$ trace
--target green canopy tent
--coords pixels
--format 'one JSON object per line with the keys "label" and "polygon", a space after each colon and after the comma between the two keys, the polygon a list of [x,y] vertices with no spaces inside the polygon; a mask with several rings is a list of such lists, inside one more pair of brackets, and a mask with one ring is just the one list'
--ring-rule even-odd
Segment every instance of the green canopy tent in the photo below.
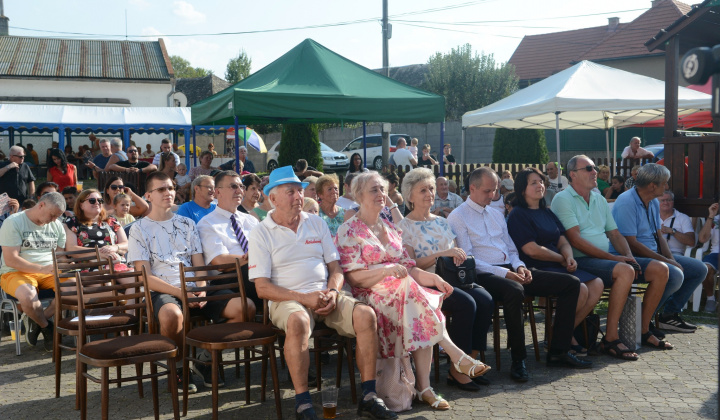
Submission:
{"label": "green canopy tent", "polygon": [[[242,81],[204,100],[192,105],[192,124],[197,125],[237,125],[239,119],[245,124],[276,123],[317,123],[340,122],[414,122],[419,123],[444,122],[445,108],[445,98],[398,82],[357,64],[339,55],[310,39],[306,39],[281,57]],[[441,143],[444,129],[444,125],[441,131]]]}

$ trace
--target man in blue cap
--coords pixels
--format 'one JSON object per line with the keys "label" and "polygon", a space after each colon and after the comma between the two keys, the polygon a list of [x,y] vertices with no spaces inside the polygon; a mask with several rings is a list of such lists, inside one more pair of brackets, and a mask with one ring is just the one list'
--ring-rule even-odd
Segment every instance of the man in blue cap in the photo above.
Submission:
{"label": "man in blue cap", "polygon": [[315,322],[323,322],[343,336],[357,337],[356,360],[361,374],[363,395],[357,410],[357,415],[379,419],[393,419],[397,417],[375,393],[375,372],[378,342],[376,317],[372,308],[339,291],[343,284],[343,272],[339,265],[339,256],[328,227],[320,217],[302,211],[304,201],[303,190],[309,184],[301,182],[290,165],[272,171],[268,185],[263,190],[274,207],[263,221],[251,231],[249,241],[249,279],[255,283],[258,297],[270,300],[269,315],[274,325],[286,332],[284,349],[285,357],[296,394],[296,419],[317,419],[308,389],[309,354],[308,343]]}

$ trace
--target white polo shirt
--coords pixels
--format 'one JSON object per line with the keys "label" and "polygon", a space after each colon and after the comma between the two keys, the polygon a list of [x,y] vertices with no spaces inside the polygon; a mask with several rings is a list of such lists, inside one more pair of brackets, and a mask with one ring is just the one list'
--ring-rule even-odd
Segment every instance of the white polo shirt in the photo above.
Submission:
{"label": "white polo shirt", "polygon": [[[676,229],[678,232],[683,233],[694,232],[692,224],[691,218],[685,214],[680,212],[675,209],[672,216],[671,216],[666,219],[662,220],[662,225],[669,228],[672,223],[672,228]],[[678,241],[673,235],[665,234],[670,251],[675,254],[684,254],[686,246]]]}
{"label": "white polo shirt", "polygon": [[249,241],[249,277],[252,282],[257,278],[270,278],[272,283],[287,289],[304,293],[323,290],[327,287],[327,264],[340,258],[327,225],[319,216],[301,212],[297,233],[274,222],[272,215],[276,211],[272,210],[262,222],[251,231]]}
{"label": "white polo shirt", "polygon": [[[228,254],[233,255],[244,255],[245,253],[239,243],[231,224],[230,218],[233,213],[231,213],[217,206],[213,211],[201,219],[197,225],[202,245],[205,263],[209,265],[213,259],[220,255]],[[236,210],[234,214],[243,233],[248,240],[251,230],[259,224],[258,220],[248,214],[242,213]]]}

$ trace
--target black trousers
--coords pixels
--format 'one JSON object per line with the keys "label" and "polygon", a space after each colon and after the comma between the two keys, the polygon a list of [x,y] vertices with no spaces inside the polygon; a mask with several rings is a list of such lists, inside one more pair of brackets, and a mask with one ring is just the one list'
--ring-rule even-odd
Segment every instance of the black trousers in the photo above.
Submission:
{"label": "black trousers", "polygon": [[486,351],[488,329],[491,325],[494,308],[494,304],[491,296],[486,289],[476,286],[471,289],[454,288],[453,292],[444,300],[442,309],[451,313],[452,317],[451,321],[446,327],[451,340],[462,350],[469,355],[472,350]]}
{"label": "black trousers", "polygon": [[522,313],[522,303],[526,295],[535,296],[557,296],[557,303],[553,328],[553,337],[549,350],[567,352],[571,343],[574,326],[575,313],[581,284],[578,278],[569,274],[542,271],[535,269],[530,269],[533,279],[531,283],[524,285],[512,280],[489,273],[479,272],[476,283],[484,287],[491,295],[495,301],[502,303],[512,360],[517,361],[526,359],[525,337]]}

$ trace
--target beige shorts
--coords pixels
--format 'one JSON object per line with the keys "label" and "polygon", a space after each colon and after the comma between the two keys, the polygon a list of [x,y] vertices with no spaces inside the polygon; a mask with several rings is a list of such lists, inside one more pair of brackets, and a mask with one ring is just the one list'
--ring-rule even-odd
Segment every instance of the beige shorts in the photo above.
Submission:
{"label": "beige shorts", "polygon": [[351,337],[355,337],[355,332],[353,326],[353,310],[356,305],[364,305],[364,303],[342,293],[337,296],[337,302],[335,310],[325,317],[317,315],[310,309],[296,301],[292,301],[272,302],[269,307],[269,314],[271,322],[278,328],[287,331],[287,323],[288,319],[293,312],[305,311],[308,315],[310,319],[310,330],[314,329],[315,322],[324,322],[326,326],[335,330],[342,336]]}

